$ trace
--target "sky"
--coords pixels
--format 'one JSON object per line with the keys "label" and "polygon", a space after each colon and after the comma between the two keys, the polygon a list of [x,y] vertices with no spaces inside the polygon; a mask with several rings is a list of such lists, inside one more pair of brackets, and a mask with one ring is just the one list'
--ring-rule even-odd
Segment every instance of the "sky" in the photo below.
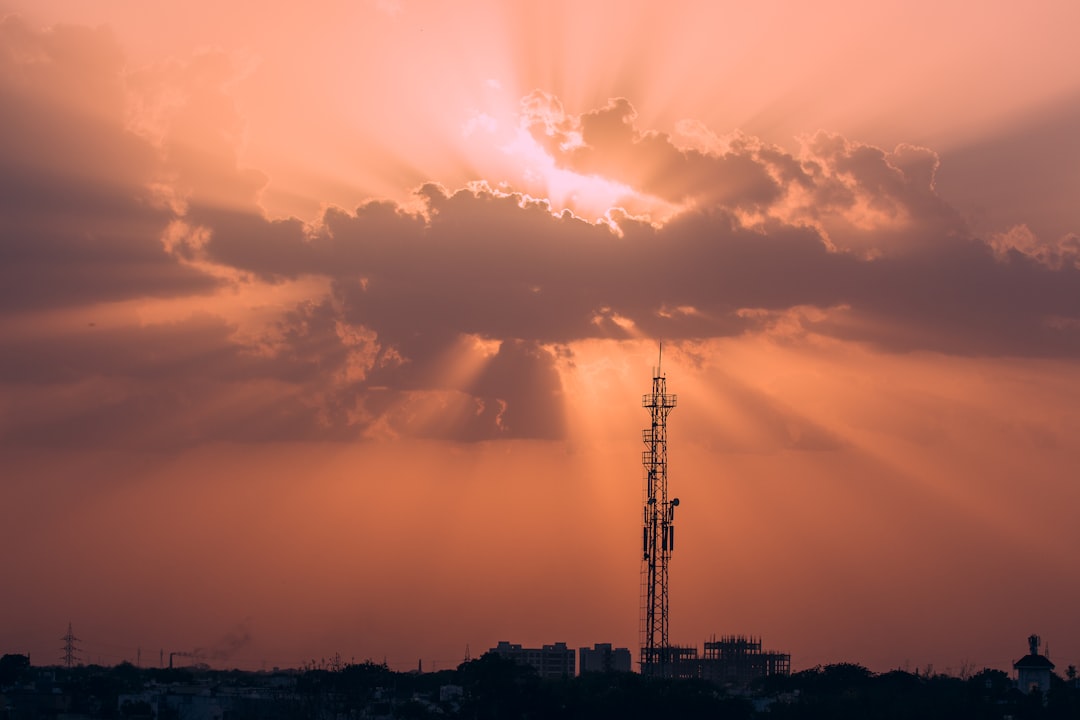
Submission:
{"label": "sky", "polygon": [[680,500],[670,591],[672,641],[697,646],[714,635],[748,634],[791,656],[794,670],[837,662],[958,673],[989,667],[1010,670],[1036,632],[1059,669],[1078,663],[1080,462],[1080,66],[1074,61],[1079,4],[895,2],[491,2],[314,0],[273,9],[256,1],[0,0],[0,652],[29,652],[34,664],[56,663],[69,621],[87,662],[156,664],[179,651],[219,667],[292,667],[334,656],[443,670],[502,641],[639,647],[642,406],[663,341],[663,371],[679,405],[669,416],[669,488]]}

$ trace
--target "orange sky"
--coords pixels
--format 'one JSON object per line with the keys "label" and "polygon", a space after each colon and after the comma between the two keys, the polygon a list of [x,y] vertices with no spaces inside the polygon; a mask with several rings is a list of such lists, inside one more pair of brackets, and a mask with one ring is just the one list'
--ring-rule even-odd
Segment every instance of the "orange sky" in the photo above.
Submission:
{"label": "orange sky", "polygon": [[642,407],[660,337],[670,389],[681,397],[670,419],[671,492],[682,499],[671,577],[672,639],[694,645],[713,634],[757,634],[801,668],[848,660],[874,668],[1010,668],[1032,631],[1043,636],[1057,665],[1080,664],[1074,614],[1080,595],[1074,564],[1080,424],[1080,177],[1080,71],[1071,55],[1080,14],[1074,3],[942,8],[939,3],[714,4],[313,2],[273,12],[255,3],[19,1],[0,0],[0,376],[0,565],[5,579],[0,652],[30,652],[35,663],[52,663],[69,620],[93,662],[197,649],[215,666],[291,666],[330,655],[388,660],[395,669],[447,667],[498,642],[637,645]]}

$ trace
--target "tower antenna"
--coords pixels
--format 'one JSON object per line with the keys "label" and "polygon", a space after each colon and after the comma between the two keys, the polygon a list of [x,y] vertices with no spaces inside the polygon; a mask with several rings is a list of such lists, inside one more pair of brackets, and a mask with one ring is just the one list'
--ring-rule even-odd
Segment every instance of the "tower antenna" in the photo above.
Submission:
{"label": "tower antenna", "polygon": [[641,455],[644,469],[643,550],[641,585],[641,643],[640,666],[642,675],[656,677],[670,677],[672,673],[672,650],[669,640],[669,628],[668,565],[674,542],[673,513],[679,502],[678,498],[668,499],[667,458],[667,416],[677,403],[677,395],[666,393],[666,379],[661,372],[662,348],[661,344],[658,364],[653,373],[651,391],[643,396],[642,405],[650,412],[650,426],[641,433],[646,448]]}

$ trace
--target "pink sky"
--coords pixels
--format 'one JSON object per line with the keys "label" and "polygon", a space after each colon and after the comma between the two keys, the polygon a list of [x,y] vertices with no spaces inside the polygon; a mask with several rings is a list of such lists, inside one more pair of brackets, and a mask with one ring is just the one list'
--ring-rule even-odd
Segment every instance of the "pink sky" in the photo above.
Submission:
{"label": "pink sky", "polygon": [[1076,470],[1080,465],[1080,176],[1080,70],[1073,57],[1076,3],[988,4],[975,11],[933,3],[702,4],[313,2],[276,12],[259,3],[0,1],[0,429],[0,566],[5,577],[0,652],[30,652],[34,663],[51,663],[70,620],[89,660],[110,663],[196,649],[217,666],[292,666],[330,655],[445,668],[498,642],[637,645],[641,398],[662,337],[669,388],[681,398],[670,420],[671,490],[683,501],[671,576],[672,640],[695,645],[713,634],[760,634],[768,647],[791,652],[795,669],[842,660],[887,668],[1011,667],[1032,632],[1043,636],[1057,665],[1079,664]]}

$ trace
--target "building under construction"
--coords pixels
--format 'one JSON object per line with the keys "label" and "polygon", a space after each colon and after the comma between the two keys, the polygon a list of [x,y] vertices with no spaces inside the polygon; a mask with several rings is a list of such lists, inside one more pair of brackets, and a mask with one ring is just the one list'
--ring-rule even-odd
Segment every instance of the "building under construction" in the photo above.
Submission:
{"label": "building under construction", "polygon": [[785,676],[790,674],[790,654],[773,651],[763,651],[761,639],[757,638],[732,635],[713,639],[704,643],[704,656],[701,661],[702,677],[712,681],[744,685],[755,679],[778,675]]}
{"label": "building under construction", "polygon": [[680,502],[678,498],[669,498],[667,436],[667,417],[677,404],[677,396],[667,392],[666,379],[659,361],[653,372],[651,391],[643,396],[642,405],[650,414],[650,425],[642,433],[645,449],[642,454],[644,482],[641,595],[641,636],[640,669],[644,676],[658,677],[699,678],[723,684],[744,686],[755,680],[769,676],[790,674],[790,654],[763,651],[760,638],[740,636],[725,636],[705,642],[704,654],[699,656],[697,648],[672,645],[669,640],[669,564],[674,545],[674,513]]}
{"label": "building under construction", "polygon": [[772,676],[786,676],[790,674],[790,654],[763,650],[760,638],[733,635],[713,638],[704,643],[704,654],[699,654],[697,647],[681,646],[668,646],[665,655],[670,664],[667,670],[667,677],[685,679],[702,679],[719,684],[740,687],[744,687],[757,680]]}

